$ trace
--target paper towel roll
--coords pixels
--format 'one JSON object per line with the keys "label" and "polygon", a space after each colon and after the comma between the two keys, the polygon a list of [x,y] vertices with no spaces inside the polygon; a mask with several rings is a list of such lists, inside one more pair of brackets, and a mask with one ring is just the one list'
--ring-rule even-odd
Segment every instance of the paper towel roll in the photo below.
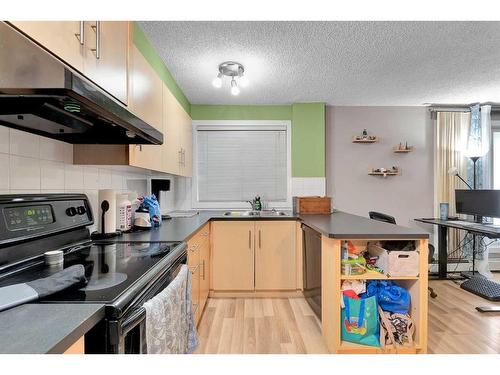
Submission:
{"label": "paper towel roll", "polygon": [[99,217],[98,216],[99,224],[99,231],[103,230],[102,229],[102,214],[101,203],[105,200],[107,200],[109,204],[109,210],[105,214],[105,224],[104,233],[112,233],[116,231],[116,194],[115,190],[111,189],[103,189],[98,191]]}

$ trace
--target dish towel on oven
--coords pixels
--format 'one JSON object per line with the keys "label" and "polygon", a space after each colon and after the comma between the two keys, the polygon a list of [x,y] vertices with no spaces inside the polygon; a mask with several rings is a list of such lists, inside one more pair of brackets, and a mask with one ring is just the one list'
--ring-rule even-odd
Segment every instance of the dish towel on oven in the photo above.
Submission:
{"label": "dish towel on oven", "polygon": [[144,304],[146,312],[146,341],[148,354],[178,354],[191,353],[198,347],[198,340],[192,307],[191,284],[191,274],[187,265],[182,265],[178,274],[170,284],[160,293]]}

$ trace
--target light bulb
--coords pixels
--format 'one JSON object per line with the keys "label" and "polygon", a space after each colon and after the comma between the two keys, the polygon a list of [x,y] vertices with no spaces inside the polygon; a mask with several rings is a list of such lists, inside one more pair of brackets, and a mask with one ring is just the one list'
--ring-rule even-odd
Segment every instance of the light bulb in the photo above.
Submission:
{"label": "light bulb", "polygon": [[231,94],[236,96],[237,95],[240,93],[240,90],[234,78],[233,78],[231,82]]}
{"label": "light bulb", "polygon": [[247,87],[249,83],[249,82],[246,76],[240,76],[238,82],[241,87]]}
{"label": "light bulb", "polygon": [[221,88],[222,86],[222,75],[220,72],[215,79],[212,81],[212,85],[216,88]]}

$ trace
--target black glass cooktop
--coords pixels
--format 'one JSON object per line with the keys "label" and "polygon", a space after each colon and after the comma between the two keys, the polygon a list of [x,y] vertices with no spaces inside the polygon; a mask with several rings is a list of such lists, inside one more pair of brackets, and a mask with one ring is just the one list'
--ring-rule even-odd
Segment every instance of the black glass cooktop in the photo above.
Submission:
{"label": "black glass cooktop", "polygon": [[101,243],[82,248],[64,255],[64,265],[57,266],[36,265],[0,280],[0,287],[19,283],[23,283],[49,276],[72,265],[81,264],[85,267],[85,273],[88,283],[84,285],[78,285],[43,299],[41,302],[98,302],[102,303],[111,302],[149,270],[173,249],[179,243]]}

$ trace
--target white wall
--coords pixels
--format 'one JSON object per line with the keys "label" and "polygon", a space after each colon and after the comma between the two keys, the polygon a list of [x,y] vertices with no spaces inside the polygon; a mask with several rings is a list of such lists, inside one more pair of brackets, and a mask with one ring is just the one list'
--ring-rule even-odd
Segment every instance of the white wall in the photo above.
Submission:
{"label": "white wall", "polygon": [[[137,168],[118,166],[85,166],[73,165],[73,145],[1,126],[0,127],[0,194],[57,193],[65,192],[72,193],[85,193],[89,197],[94,212],[97,212],[98,190],[110,188],[120,192],[126,192],[135,191],[138,195],[147,194],[147,180],[153,175],[150,171]],[[169,204],[170,210],[177,209],[177,201],[185,201],[183,189],[179,189],[178,199],[174,192],[177,186],[182,186],[184,178],[163,174],[154,174],[172,178],[174,194],[170,194]]]}
{"label": "white wall", "polygon": [[[428,111],[423,107],[328,107],[326,112],[327,162],[327,194],[333,196],[333,204],[335,208],[367,217],[370,210],[386,213],[395,217],[398,224],[405,226],[420,227],[430,232],[433,228],[415,223],[413,218],[433,216],[433,134],[432,121]],[[386,178],[368,175],[368,171],[373,167],[383,167],[388,168],[394,165],[401,168],[402,172],[401,176],[390,176]],[[352,144],[352,137],[362,132],[366,128],[369,133],[380,137],[380,142],[372,144]],[[392,148],[404,140],[415,147],[415,151],[407,154],[394,154]]]}

